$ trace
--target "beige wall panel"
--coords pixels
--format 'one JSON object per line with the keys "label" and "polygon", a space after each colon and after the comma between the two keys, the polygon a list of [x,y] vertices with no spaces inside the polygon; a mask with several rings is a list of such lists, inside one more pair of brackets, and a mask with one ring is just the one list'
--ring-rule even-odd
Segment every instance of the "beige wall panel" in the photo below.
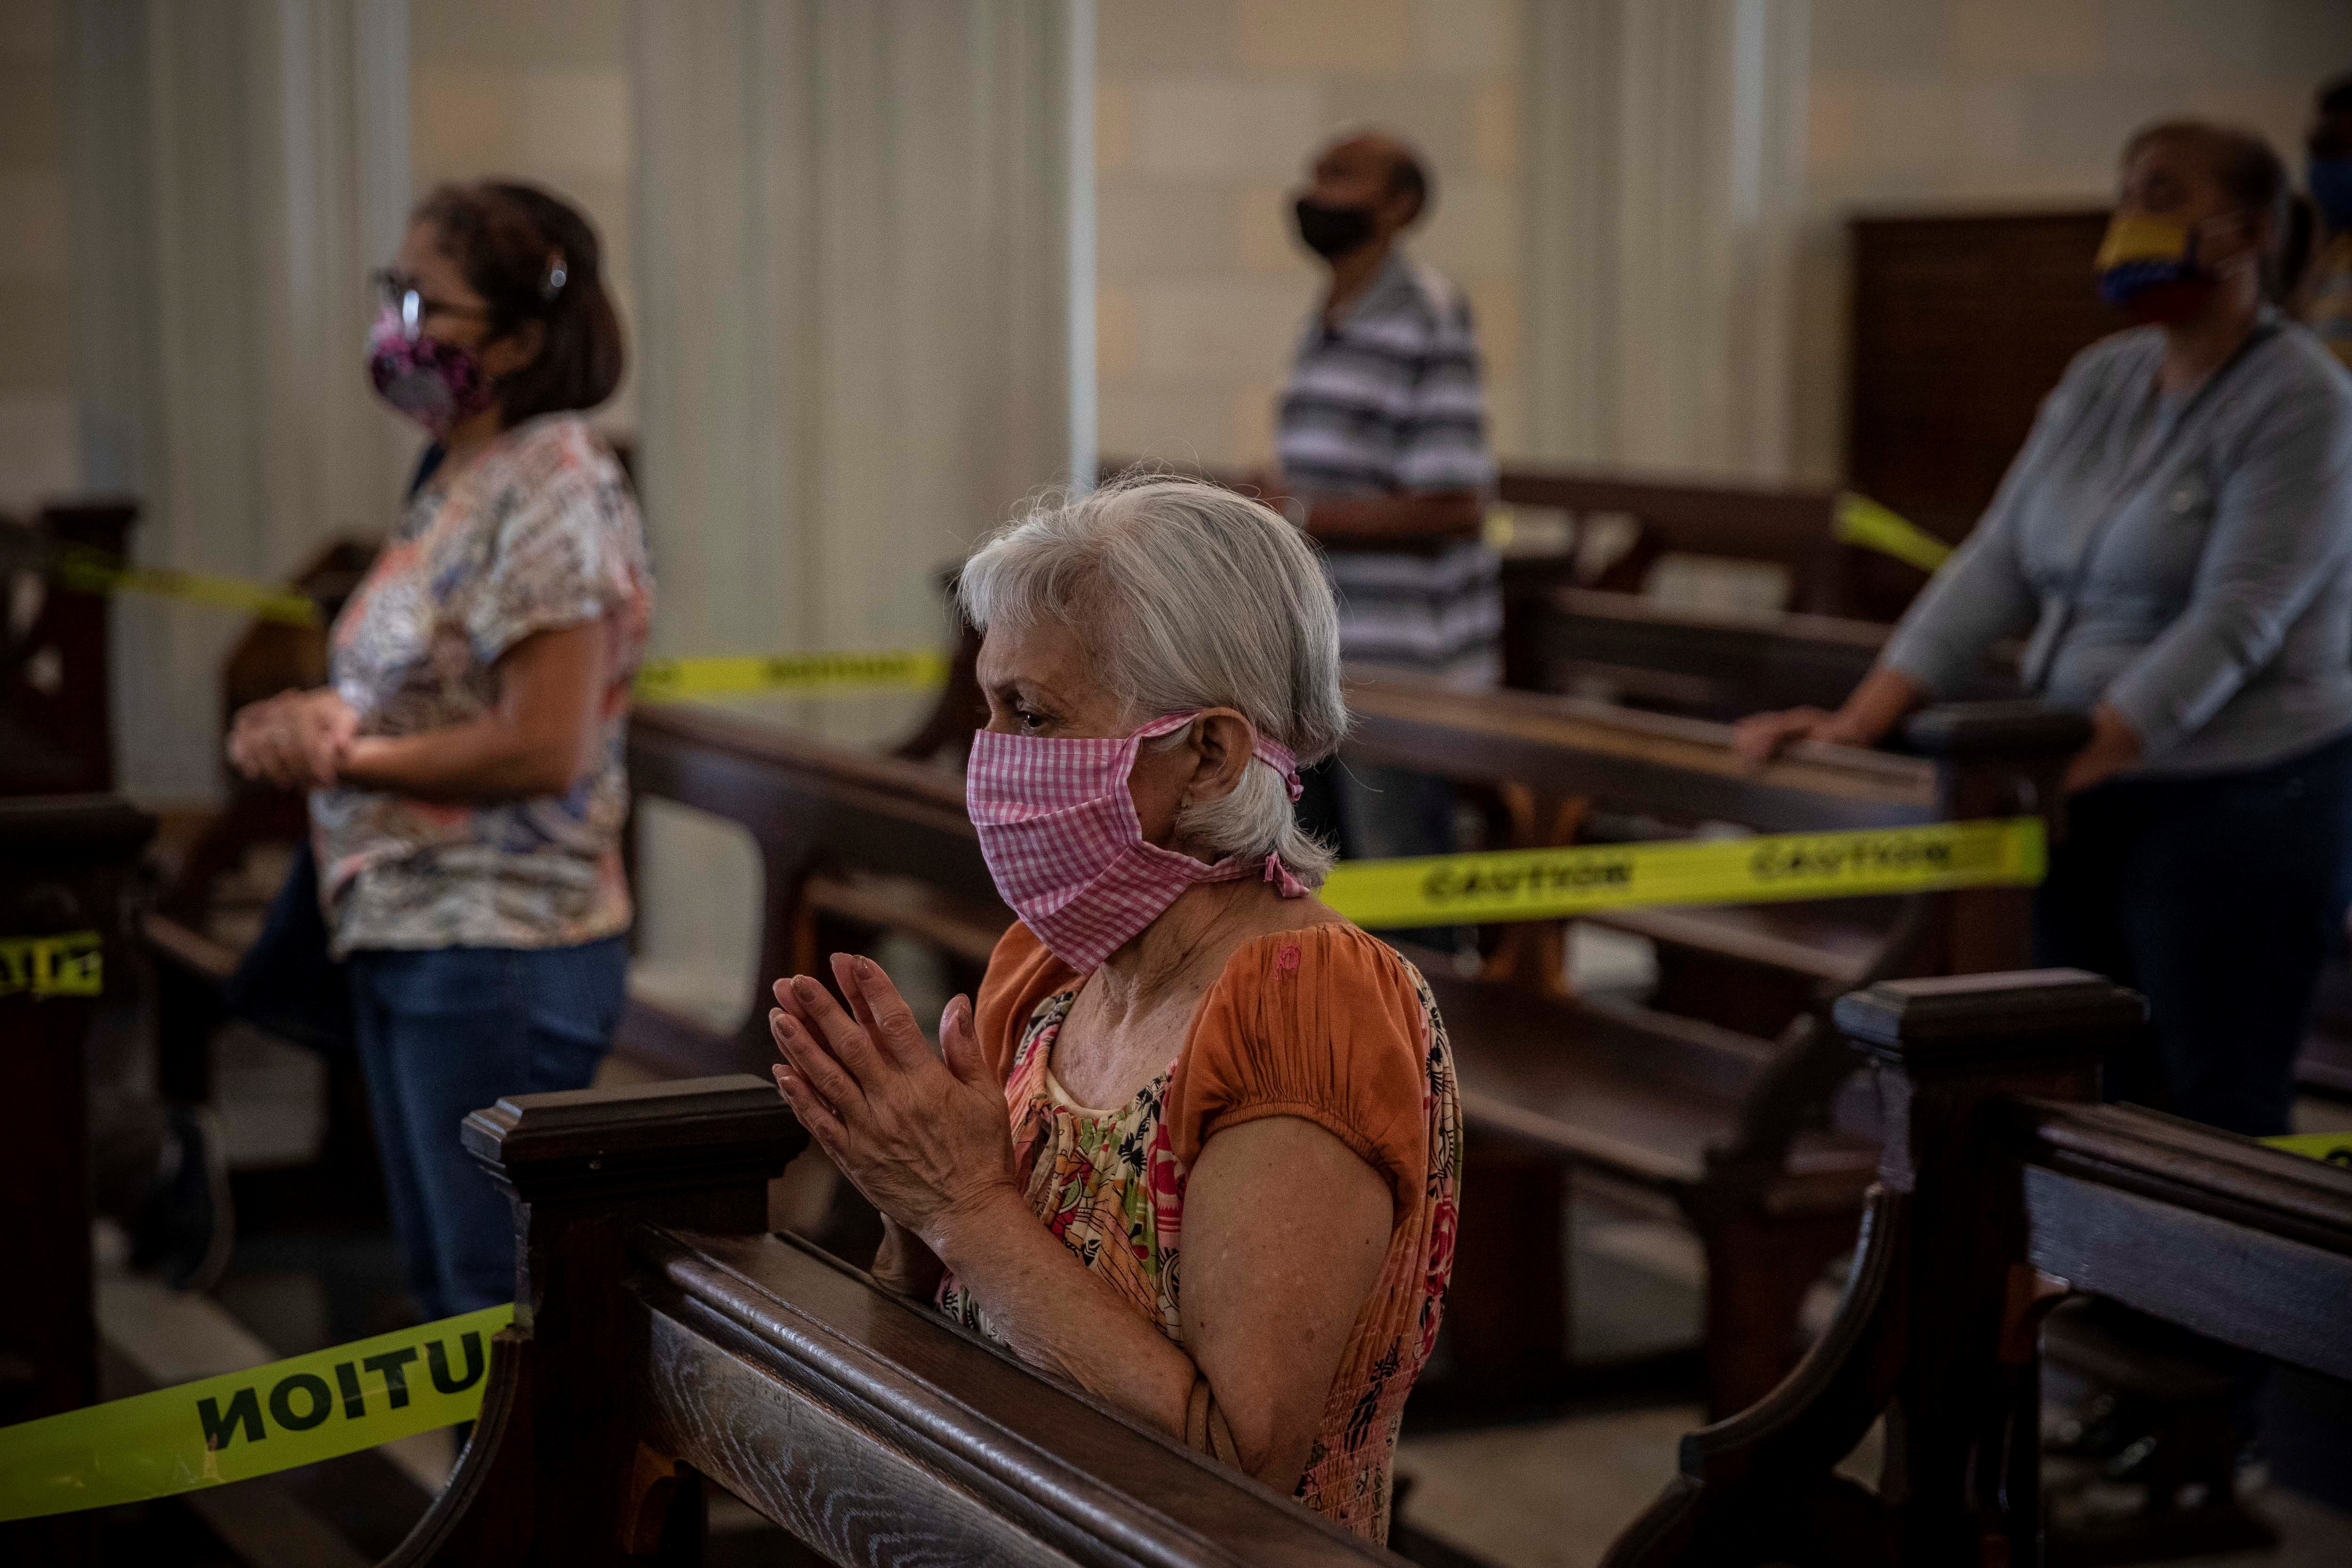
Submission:
{"label": "beige wall panel", "polygon": [[1095,108],[1095,163],[1098,174],[1126,169],[1132,157],[1132,104],[1129,93],[1122,87],[1106,84],[1097,88]]}
{"label": "beige wall panel", "polygon": [[1296,168],[1320,130],[1320,96],[1312,82],[1265,81],[1200,76],[1140,81],[1133,90],[1133,160],[1137,172],[1156,174],[1248,176],[1286,174]]}
{"label": "beige wall panel", "polygon": [[1120,279],[1214,272],[1231,266],[1239,244],[1234,229],[1238,216],[1224,184],[1211,180],[1167,180],[1108,182],[1097,196],[1097,223],[1098,266],[1108,274]]}
{"label": "beige wall panel", "polygon": [[1133,302],[1131,362],[1122,316],[1104,311],[1102,450],[1112,455],[1149,452],[1179,460],[1262,461],[1271,453],[1274,393],[1286,376],[1296,335],[1328,276],[1292,235],[1291,205],[1310,156],[1328,137],[1355,124],[1374,123],[1412,136],[1430,157],[1439,198],[1431,223],[1408,237],[1408,250],[1476,289],[1516,289],[1520,270],[1513,187],[1520,157],[1517,79],[1525,0],[1103,0],[1098,12],[1097,258],[1102,289]]}
{"label": "beige wall panel", "polygon": [[[1951,68],[1966,72],[1994,71],[2039,76],[2091,74],[2102,68],[2109,10],[2100,0],[1911,0],[1909,8],[1927,16],[1941,8],[1949,19],[1951,40],[1948,60]],[[1904,5],[1880,7],[1900,11]]]}
{"label": "beige wall panel", "polygon": [[70,270],[70,252],[68,227],[68,186],[62,169],[0,168],[0,277],[63,280]]}
{"label": "beige wall panel", "polygon": [[18,510],[37,505],[42,498],[73,490],[80,482],[75,454],[75,399],[69,388],[22,392],[0,389],[0,510]]}
{"label": "beige wall panel", "polygon": [[1098,69],[1109,74],[1139,74],[1226,68],[1234,59],[1235,29],[1234,0],[1097,0],[1097,57]]}
{"label": "beige wall panel", "polygon": [[1239,64],[1254,71],[1361,72],[1393,73],[1404,70],[1412,46],[1412,11],[1408,0],[1238,0],[1237,23]]}
{"label": "beige wall panel", "polygon": [[1108,380],[1136,376],[1140,363],[1139,330],[1137,308],[1132,296],[1125,287],[1098,285],[1096,304],[1096,323],[1098,374]]}
{"label": "beige wall panel", "polygon": [[[1218,384],[1186,385],[1160,377],[1143,379],[1103,377],[1099,400],[1099,440],[1105,458],[1144,458],[1182,465],[1234,465],[1244,460],[1234,441],[1233,402],[1239,389]],[[1270,405],[1263,416],[1271,422]]]}
{"label": "beige wall panel", "polygon": [[58,74],[51,62],[36,58],[14,57],[0,60],[0,167],[42,169],[59,167],[64,157],[63,125]]}
{"label": "beige wall panel", "polygon": [[70,387],[74,371],[70,326],[72,311],[70,288],[64,277],[19,276],[0,278],[0,389],[20,392]]}
{"label": "beige wall panel", "polygon": [[1142,361],[1160,374],[1205,379],[1237,377],[1246,384],[1278,375],[1286,365],[1307,304],[1295,289],[1276,280],[1221,279],[1145,282],[1135,287]]}
{"label": "beige wall panel", "polygon": [[517,154],[528,167],[557,173],[624,174],[629,166],[632,128],[627,77],[616,61],[610,68],[534,68],[522,72],[514,90],[519,108]]}
{"label": "beige wall panel", "polygon": [[1495,78],[1511,69],[1517,44],[1518,5],[1512,0],[1414,0],[1412,8],[1412,67],[1418,72],[1444,71],[1480,78]]}

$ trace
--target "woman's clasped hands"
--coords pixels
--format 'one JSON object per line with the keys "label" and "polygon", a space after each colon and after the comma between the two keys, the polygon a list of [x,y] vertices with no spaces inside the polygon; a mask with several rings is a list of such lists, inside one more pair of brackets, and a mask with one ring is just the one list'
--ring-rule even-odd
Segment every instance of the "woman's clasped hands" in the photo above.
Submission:
{"label": "woman's clasped hands", "polygon": [[227,760],[241,773],[283,788],[300,790],[332,787],[338,781],[357,735],[358,719],[353,710],[332,688],[285,692],[238,710],[226,746]]}
{"label": "woman's clasped hands", "polygon": [[1012,1143],[1003,1089],[980,1049],[968,998],[950,1000],[940,1020],[942,1056],[935,1055],[910,1010],[880,966],[865,957],[836,953],[831,962],[848,1012],[815,979],[803,975],[776,982],[770,1029],[785,1060],[772,1068],[781,1093],[827,1155],[883,1215],[945,1259],[953,1257],[959,1234],[1011,1208],[1026,1216],[1014,1179]]}

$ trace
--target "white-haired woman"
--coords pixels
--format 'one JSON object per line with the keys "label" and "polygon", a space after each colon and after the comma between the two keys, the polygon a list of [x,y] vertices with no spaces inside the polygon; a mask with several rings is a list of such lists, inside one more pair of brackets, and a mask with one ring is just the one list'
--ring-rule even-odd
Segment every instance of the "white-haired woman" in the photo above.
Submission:
{"label": "white-haired woman", "polygon": [[775,985],[779,1088],[816,1139],[887,1218],[876,1275],[1065,1376],[1373,1539],[1385,1539],[1397,1419],[1433,1342],[1452,1258],[1461,1130],[1450,1052],[1428,989],[1410,965],[1313,897],[1332,855],[1293,825],[1297,762],[1330,754],[1345,730],[1334,600],[1308,544],[1271,510],[1212,486],[1164,479],[1119,486],[1036,512],[997,531],[962,572],[962,603],[985,637],[978,668],[992,717],[971,754],[968,800],[994,880],[1021,920],[996,948],[975,1007],[959,996],[940,1020],[944,1065],[880,969],[848,954],[832,961],[848,1011],[807,975]]}

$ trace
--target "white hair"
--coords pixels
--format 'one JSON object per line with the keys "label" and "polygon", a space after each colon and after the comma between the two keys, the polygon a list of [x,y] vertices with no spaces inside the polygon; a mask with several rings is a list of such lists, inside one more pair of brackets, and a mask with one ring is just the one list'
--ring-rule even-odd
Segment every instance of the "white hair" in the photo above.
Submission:
{"label": "white hair", "polygon": [[[961,604],[975,626],[1026,627],[1050,620],[1071,627],[1134,723],[1214,706],[1237,710],[1263,735],[1291,748],[1303,765],[1332,754],[1349,723],[1340,686],[1337,607],[1321,563],[1302,532],[1267,507],[1216,485],[1188,479],[1146,476],[1111,483],[1085,495],[1045,498],[989,536],[964,566],[957,584]],[[1298,827],[1283,781],[1271,767],[1250,765],[1228,795],[1186,806],[1177,821],[1179,833],[1214,858],[1278,856],[1303,882],[1318,886],[1337,857],[1335,848]]]}

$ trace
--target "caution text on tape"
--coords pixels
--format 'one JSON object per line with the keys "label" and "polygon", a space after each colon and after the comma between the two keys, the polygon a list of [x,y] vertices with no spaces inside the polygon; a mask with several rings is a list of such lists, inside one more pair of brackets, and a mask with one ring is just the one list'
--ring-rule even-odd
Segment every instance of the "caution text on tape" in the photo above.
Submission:
{"label": "caution text on tape", "polygon": [[37,999],[56,996],[96,996],[102,994],[101,934],[93,930],[24,938],[0,938],[0,996],[28,993]]}
{"label": "caution text on tape", "polygon": [[2043,826],[2039,818],[2022,817],[1870,830],[1588,847],[1348,862],[1334,868],[1319,893],[1328,905],[1360,925],[1372,928],[1556,919],[1611,909],[1662,905],[1757,902],[1881,895],[1975,887],[2034,885],[2045,872]]}
{"label": "caution text on tape", "polygon": [[481,1405],[491,1336],[512,1321],[512,1307],[499,1306],[235,1373],[0,1428],[0,1521],[146,1500],[275,1473],[476,1417]]}
{"label": "caution text on tape", "polygon": [[635,695],[643,700],[669,700],[717,695],[789,692],[820,696],[856,690],[933,689],[944,683],[950,668],[947,656],[934,649],[826,652],[782,655],[742,655],[649,659],[641,668],[635,684]]}

